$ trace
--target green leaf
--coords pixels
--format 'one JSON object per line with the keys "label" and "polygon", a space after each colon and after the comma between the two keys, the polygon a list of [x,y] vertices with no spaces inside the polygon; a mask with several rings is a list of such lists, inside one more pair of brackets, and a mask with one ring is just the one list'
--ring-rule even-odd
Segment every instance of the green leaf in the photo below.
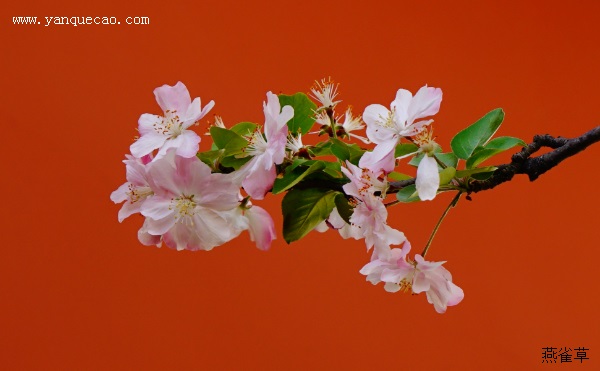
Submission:
{"label": "green leaf", "polygon": [[347,144],[348,148],[350,152],[350,157],[348,161],[353,164],[357,166],[361,158],[366,151],[356,144],[352,143],[354,144]]}
{"label": "green leaf", "polygon": [[213,150],[209,151],[203,152],[198,153],[197,157],[203,162],[208,165],[211,169],[216,170],[217,166],[218,160],[223,153],[223,150]]}
{"label": "green leaf", "polygon": [[458,164],[458,158],[454,153],[450,152],[446,153],[436,153],[435,156],[437,158],[448,167],[452,167],[456,168]]}
{"label": "green leaf", "polygon": [[399,181],[411,179],[414,177],[404,174],[396,172],[392,172],[388,174],[388,178],[394,181]]}
{"label": "green leaf", "polygon": [[448,167],[439,172],[440,180],[440,185],[444,185],[449,183],[454,177],[456,173],[456,169],[453,167]]}
{"label": "green leaf", "polygon": [[342,161],[345,161],[350,159],[350,151],[345,143],[340,140],[336,138],[332,138],[331,140],[330,138],[331,144],[331,151],[336,157]]}
{"label": "green leaf", "polygon": [[504,117],[504,111],[500,108],[491,111],[481,118],[476,122],[458,133],[454,137],[451,141],[451,146],[454,153],[460,158],[466,160],[473,154],[477,147],[482,147],[491,138],[501,125]]}
{"label": "green leaf", "polygon": [[222,159],[220,163],[225,167],[234,168],[232,169],[237,170],[240,168],[247,162],[253,158],[250,156],[239,158],[234,157],[236,156],[227,156]]}
{"label": "green leaf", "polygon": [[[458,163],[458,158],[452,152],[446,153],[441,153],[437,152],[439,153],[435,153],[435,157],[447,166],[456,168]],[[411,159],[408,164],[416,167],[419,165],[424,155],[425,154],[421,153]],[[438,163],[438,169],[442,169],[440,165]]]}
{"label": "green leaf", "polygon": [[526,146],[526,143],[520,139],[512,137],[499,137],[492,140],[488,143],[482,148],[475,151],[472,156],[466,161],[467,170],[475,167],[484,161],[500,153],[512,148],[516,146]]}
{"label": "green leaf", "polygon": [[350,220],[349,220],[354,211],[353,207],[349,204],[348,200],[344,194],[340,193],[339,192],[335,198],[335,207],[336,207],[339,214],[346,223],[350,224]]}
{"label": "green leaf", "polygon": [[332,155],[331,148],[332,143],[329,141],[324,141],[326,142],[321,142],[314,146],[309,147],[309,151],[314,157]]}
{"label": "green leaf", "polygon": [[258,125],[254,123],[250,122],[241,122],[237,124],[230,128],[230,130],[239,135],[242,136],[250,135],[255,132]]}
{"label": "green leaf", "polygon": [[486,166],[488,167],[484,167],[471,169],[457,171],[455,175],[458,178],[463,178],[471,176],[475,174],[492,172],[490,173],[492,173],[498,168],[494,166]]}
{"label": "green leaf", "polygon": [[309,188],[305,189],[294,189],[289,191],[284,197],[282,201],[283,223],[283,232],[284,240],[289,243],[300,239],[310,232],[320,223],[328,217],[335,206],[335,198],[340,192],[327,189],[317,188]]}
{"label": "green leaf", "polygon": [[294,116],[287,124],[290,131],[294,133],[300,131],[304,134],[308,133],[315,121],[312,116],[317,107],[308,97],[305,93],[297,93],[293,95],[286,95],[282,94],[278,95],[281,106],[290,105],[294,110]]}
{"label": "green leaf", "polygon": [[404,143],[396,146],[395,151],[395,157],[401,157],[418,151],[418,146],[412,143]]}
{"label": "green leaf", "polygon": [[217,127],[214,126],[210,128],[210,133],[215,145],[220,149],[224,149],[224,155],[226,156],[234,154],[241,153],[243,148],[247,146],[248,141],[242,137],[238,134],[230,130]]}
{"label": "green leaf", "polygon": [[365,152],[361,147],[356,144],[348,144],[336,138],[330,138],[331,145],[330,150],[333,155],[334,155],[343,162],[348,161],[353,164],[357,165],[360,159]]}
{"label": "green leaf", "polygon": [[324,163],[326,167],[323,171],[325,173],[335,178],[341,178],[346,179],[341,171],[341,164],[337,162],[333,162],[325,161],[322,163]]}
{"label": "green leaf", "polygon": [[301,165],[294,168],[290,171],[286,171],[283,177],[275,180],[272,192],[273,194],[277,194],[287,190],[291,188],[300,182],[304,178],[312,173],[323,170],[326,166],[323,161],[315,161],[308,167]]}
{"label": "green leaf", "polygon": [[397,198],[400,202],[407,203],[415,202],[420,201],[420,199],[416,190],[416,186],[414,184],[403,188],[399,191],[396,193]]}
{"label": "green leaf", "polygon": [[522,146],[528,145],[522,140],[518,138],[512,137],[504,136],[502,137],[498,137],[491,140],[486,144],[484,148],[489,149],[498,149],[507,150],[519,145]]}

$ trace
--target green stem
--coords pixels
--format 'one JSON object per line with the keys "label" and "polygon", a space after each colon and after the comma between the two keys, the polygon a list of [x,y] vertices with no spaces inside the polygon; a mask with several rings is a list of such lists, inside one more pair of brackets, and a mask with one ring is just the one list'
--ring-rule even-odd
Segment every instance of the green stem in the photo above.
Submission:
{"label": "green stem", "polygon": [[448,213],[450,209],[456,205],[459,199],[462,194],[462,192],[458,192],[444,211],[441,217],[438,221],[432,232],[432,233],[421,255],[424,258],[442,222]]}

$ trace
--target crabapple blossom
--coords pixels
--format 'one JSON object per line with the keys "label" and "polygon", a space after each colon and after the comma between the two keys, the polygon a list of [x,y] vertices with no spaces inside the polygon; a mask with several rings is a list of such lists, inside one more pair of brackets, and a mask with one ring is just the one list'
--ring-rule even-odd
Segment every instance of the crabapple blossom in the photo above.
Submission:
{"label": "crabapple blossom", "polygon": [[320,82],[315,80],[315,84],[311,89],[311,96],[320,103],[320,105],[317,110],[332,108],[341,101],[334,101],[337,95],[337,91],[339,84],[335,84],[331,79],[323,79]]}
{"label": "crabapple blossom", "polygon": [[403,233],[390,227],[387,223],[387,219],[388,213],[381,196],[375,196],[375,192],[380,192],[384,197],[387,186],[387,181],[379,180],[376,174],[367,169],[362,169],[346,161],[347,168],[342,168],[342,172],[350,179],[350,183],[345,184],[343,188],[346,194],[353,197],[357,202],[350,220],[353,225],[360,227],[362,236],[365,240],[368,251],[374,246],[374,255],[387,257],[390,253],[390,245],[396,245],[405,241],[406,239]]}
{"label": "crabapple blossom", "polygon": [[427,262],[420,254],[415,255],[415,261],[407,261],[407,255],[411,247],[406,241],[402,249],[393,248],[389,256],[384,258],[380,257],[371,261],[362,268],[360,273],[367,276],[367,280],[374,284],[385,282],[385,291],[392,292],[402,291],[417,294],[425,291],[428,302],[434,305],[434,309],[439,313],[444,313],[447,307],[459,304],[465,296],[462,289],[452,282],[452,275],[441,265],[445,262]]}
{"label": "crabapple blossom", "polygon": [[146,200],[141,208],[141,212],[147,219],[146,232],[151,235],[161,236],[166,245],[177,250],[209,250],[236,237],[246,227],[237,223],[233,223],[238,205],[239,188],[227,174],[212,174],[210,168],[195,157],[187,158],[176,155],[176,150],[170,150],[165,157],[155,161],[149,166],[148,173],[155,185],[154,195]]}
{"label": "crabapple blossom", "polygon": [[411,137],[417,134],[434,120],[417,120],[436,114],[439,110],[442,98],[442,89],[424,86],[413,96],[408,90],[399,89],[395,99],[390,105],[390,110],[379,104],[372,104],[366,107],[363,114],[363,119],[367,126],[367,137],[377,145],[372,152],[366,152],[360,160],[359,167],[368,168],[374,171],[382,170],[387,173],[394,170],[394,149],[402,137]]}
{"label": "crabapple blossom", "polygon": [[164,116],[149,114],[142,114],[138,122],[138,130],[141,136],[130,147],[131,153],[136,157],[147,155],[158,149],[155,160],[164,157],[169,149],[174,148],[178,156],[190,158],[196,156],[201,138],[194,132],[187,129],[207,114],[215,104],[212,100],[202,109],[200,98],[196,98],[192,101],[188,90],[183,83],[179,82],[173,86],[164,85],[154,90],[157,102],[164,112]]}
{"label": "crabapple blossom", "polygon": [[357,135],[352,133],[352,131],[360,130],[364,128],[365,126],[362,121],[360,116],[353,116],[352,111],[352,107],[349,106],[346,111],[344,117],[344,121],[341,125],[344,133],[351,137],[358,139],[364,143],[369,145],[370,140],[362,136]]}
{"label": "crabapple blossom", "polygon": [[414,278],[412,284],[412,289],[414,293],[426,292],[427,298],[429,303],[434,305],[435,310],[439,313],[445,313],[447,306],[455,306],[462,301],[464,297],[464,291],[452,282],[452,277],[449,271],[442,267],[443,262],[433,262],[425,261],[421,255],[417,254],[415,257],[416,266],[415,264]]}
{"label": "crabapple blossom", "polygon": [[125,202],[117,215],[120,223],[126,218],[135,213],[139,213],[142,205],[147,198],[153,194],[153,192],[147,174],[147,165],[151,160],[151,156],[144,156],[143,158],[137,159],[130,155],[126,155],[126,160],[122,161],[126,164],[126,177],[127,181],[111,194],[110,198],[115,203]]}
{"label": "crabapple blossom", "polygon": [[276,177],[276,172],[275,165],[282,163],[285,157],[288,129],[286,124],[293,117],[294,113],[292,106],[285,106],[281,108],[277,95],[267,92],[267,103],[263,103],[265,118],[264,135],[258,131],[254,133],[246,149],[246,153],[254,157],[236,172],[236,176],[243,179],[242,184],[246,192],[254,199],[263,199],[265,195],[272,187]]}
{"label": "crabapple blossom", "polygon": [[[373,259],[360,270],[360,273],[366,276],[366,279],[374,285],[382,282],[382,274],[391,270],[396,271],[405,271],[407,275],[409,271],[414,268],[406,262],[406,256],[412,247],[409,242],[405,241],[402,248],[395,248],[391,249],[390,253],[386,258],[378,257]],[[391,282],[386,282],[384,288],[387,292],[395,292],[399,290],[399,286],[395,283]]]}

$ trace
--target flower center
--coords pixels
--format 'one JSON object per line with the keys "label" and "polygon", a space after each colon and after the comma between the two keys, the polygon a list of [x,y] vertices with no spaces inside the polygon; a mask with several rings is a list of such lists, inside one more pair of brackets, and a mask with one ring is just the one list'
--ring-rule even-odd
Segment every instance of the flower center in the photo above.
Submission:
{"label": "flower center", "polygon": [[182,196],[172,199],[171,204],[168,209],[172,210],[175,209],[177,213],[176,213],[175,217],[178,221],[188,216],[190,217],[195,214],[195,209],[197,205],[194,200],[194,195],[187,196],[181,195]]}
{"label": "flower center", "polygon": [[401,280],[399,284],[400,288],[400,292],[401,291],[405,293],[412,292],[412,282],[405,278]]}
{"label": "flower center", "polygon": [[436,143],[435,144],[433,133],[433,127],[429,127],[429,128],[422,131],[415,136],[413,138],[414,143],[420,147],[422,151],[427,152],[430,150],[432,150]]}
{"label": "flower center", "polygon": [[160,134],[174,138],[181,134],[182,130],[183,123],[180,119],[178,115],[176,110],[166,110],[165,115],[161,120],[161,121],[153,124],[153,127],[156,132]]}
{"label": "flower center", "polygon": [[126,193],[129,197],[129,202],[134,203],[149,196],[153,193],[150,187],[146,186],[141,186],[139,187],[132,184],[130,184],[128,188],[130,190]]}
{"label": "flower center", "polygon": [[395,112],[395,108],[391,108],[393,109],[388,113],[387,117],[380,115],[378,120],[376,122],[378,125],[386,128],[393,129],[395,128],[394,119]]}
{"label": "flower center", "polygon": [[260,155],[266,151],[268,147],[267,143],[265,139],[261,133],[257,129],[250,138],[247,146],[245,152],[252,156]]}

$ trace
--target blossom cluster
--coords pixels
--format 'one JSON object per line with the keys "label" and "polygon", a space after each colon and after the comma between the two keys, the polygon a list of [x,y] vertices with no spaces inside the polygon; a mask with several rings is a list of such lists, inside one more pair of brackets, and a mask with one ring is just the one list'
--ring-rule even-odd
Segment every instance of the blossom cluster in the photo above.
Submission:
{"label": "blossom cluster", "polygon": [[[251,125],[244,133],[227,129],[219,117],[210,132],[214,142],[212,149],[199,153],[201,137],[191,129],[214,108],[213,100],[202,107],[200,97],[192,100],[187,88],[180,82],[173,86],[164,85],[153,91],[163,115],[142,114],[138,122],[139,138],[132,144],[125,160],[127,181],[111,194],[111,201],[124,203],[117,216],[120,222],[136,212],[146,218],[137,236],[143,245],[167,246],[179,250],[208,250],[232,240],[247,230],[259,249],[268,250],[276,236],[273,220],[266,210],[253,204],[251,200],[261,200],[270,192],[296,192],[298,211],[309,202],[304,193],[311,175],[320,186],[312,195],[319,199],[309,207],[324,206],[316,220],[313,213],[307,214],[300,225],[323,232],[334,228],[343,238],[364,239],[368,251],[373,249],[371,261],[359,271],[374,285],[384,281],[387,292],[426,293],[427,299],[440,314],[463,299],[463,291],[453,283],[450,273],[438,262],[427,262],[422,255],[408,256],[411,246],[404,233],[388,225],[387,197],[390,186],[388,178],[395,168],[398,160],[408,157],[420,157],[415,180],[416,194],[420,200],[433,200],[440,189],[439,159],[434,155],[440,150],[433,139],[430,117],[439,111],[442,98],[441,89],[424,86],[414,95],[401,88],[388,108],[377,103],[367,106],[361,116],[355,116],[349,106],[342,117],[336,117],[338,86],[329,80],[322,80],[310,90],[315,103],[306,103],[303,108],[310,107],[310,116],[306,117],[299,105],[284,104],[282,98],[268,91],[263,105],[264,125]],[[329,136],[329,141],[313,146],[303,145],[302,133]],[[338,161],[332,165],[315,159],[320,154],[336,154]],[[363,144],[375,143],[375,147],[370,151],[356,145],[344,144],[355,138]],[[334,187],[320,194],[323,184],[333,183],[340,184],[343,192]],[[410,150],[398,155],[397,147],[405,142],[411,145]],[[328,179],[316,178],[317,170],[328,172]],[[298,128],[293,122],[308,121],[308,126]],[[318,131],[309,131],[313,124],[321,125]],[[295,210],[284,210],[284,216],[294,214]],[[356,132],[366,128],[366,137]],[[303,231],[295,241],[310,231]],[[358,154],[352,158],[350,151]]]}

